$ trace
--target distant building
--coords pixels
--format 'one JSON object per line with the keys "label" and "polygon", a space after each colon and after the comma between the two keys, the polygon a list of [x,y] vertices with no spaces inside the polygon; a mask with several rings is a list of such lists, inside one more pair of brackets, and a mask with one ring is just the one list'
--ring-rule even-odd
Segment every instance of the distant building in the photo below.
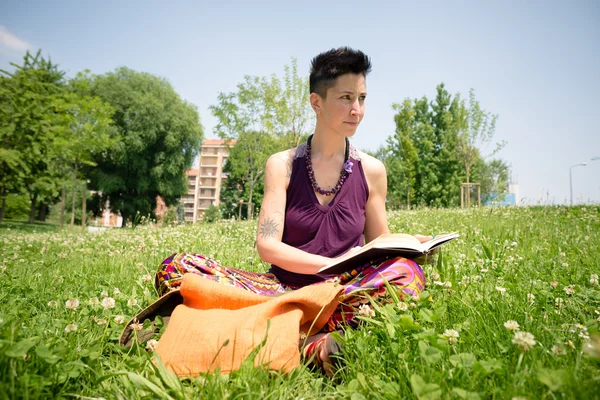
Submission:
{"label": "distant building", "polygon": [[229,154],[230,146],[235,145],[235,140],[226,141],[219,139],[208,139],[202,142],[197,167],[186,171],[188,179],[188,190],[187,194],[183,196],[181,200],[184,206],[184,215],[185,221],[194,223],[200,221],[206,209],[213,205],[218,206],[220,203],[220,193],[223,181],[228,177],[223,172],[223,167]]}
{"label": "distant building", "polygon": [[492,193],[485,204],[487,206],[512,206],[519,205],[519,187],[518,183],[509,183],[508,187],[509,193],[504,194],[501,201],[496,193]]}

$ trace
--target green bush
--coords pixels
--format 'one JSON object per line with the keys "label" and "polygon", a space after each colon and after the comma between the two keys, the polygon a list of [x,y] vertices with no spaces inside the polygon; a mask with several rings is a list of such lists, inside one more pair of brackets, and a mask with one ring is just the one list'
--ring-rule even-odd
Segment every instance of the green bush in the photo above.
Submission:
{"label": "green bush", "polygon": [[218,221],[222,219],[222,215],[221,210],[219,206],[212,205],[205,211],[204,215],[203,220],[210,223]]}
{"label": "green bush", "polygon": [[23,194],[8,194],[6,200],[5,218],[10,219],[25,219],[29,217],[30,209],[30,201],[27,195]]}

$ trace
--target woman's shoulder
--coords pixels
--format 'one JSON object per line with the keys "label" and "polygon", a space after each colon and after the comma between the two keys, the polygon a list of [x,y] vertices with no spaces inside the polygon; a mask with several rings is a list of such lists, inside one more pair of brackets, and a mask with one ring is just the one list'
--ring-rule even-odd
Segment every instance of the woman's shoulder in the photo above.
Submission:
{"label": "woman's shoulder", "polygon": [[365,174],[372,176],[377,176],[382,174],[384,175],[386,174],[386,170],[384,165],[381,161],[374,157],[360,150],[356,149],[357,154],[361,162]]}
{"label": "woman's shoulder", "polygon": [[276,173],[276,175],[281,175],[285,174],[285,177],[289,179],[291,176],[293,162],[296,156],[297,151],[297,147],[285,150],[272,154],[267,161],[267,165],[266,168],[269,173]]}

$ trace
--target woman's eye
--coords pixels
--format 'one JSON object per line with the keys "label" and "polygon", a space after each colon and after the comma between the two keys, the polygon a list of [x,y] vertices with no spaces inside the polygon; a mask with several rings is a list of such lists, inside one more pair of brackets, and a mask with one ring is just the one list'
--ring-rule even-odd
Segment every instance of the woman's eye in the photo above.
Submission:
{"label": "woman's eye", "polygon": [[360,101],[364,101],[366,98],[366,96],[360,96],[359,99]]}

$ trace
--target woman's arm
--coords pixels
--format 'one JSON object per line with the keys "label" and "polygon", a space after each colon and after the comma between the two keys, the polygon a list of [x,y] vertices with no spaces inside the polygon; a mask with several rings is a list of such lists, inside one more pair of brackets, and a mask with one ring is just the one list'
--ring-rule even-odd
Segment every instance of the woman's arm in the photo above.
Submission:
{"label": "woman's arm", "polygon": [[366,220],[364,230],[365,240],[366,244],[383,234],[389,233],[385,204],[387,192],[387,182],[386,169],[382,162],[366,154],[361,152],[361,161],[369,189],[369,197],[366,205],[365,216]]}
{"label": "woman's arm", "polygon": [[332,261],[330,258],[308,253],[293,247],[282,242],[283,230],[285,222],[286,196],[287,188],[291,174],[291,167],[295,151],[293,149],[272,155],[266,162],[265,172],[264,195],[259,215],[256,241],[259,255],[263,261],[276,265],[291,272],[305,274],[315,274],[318,270]]}

